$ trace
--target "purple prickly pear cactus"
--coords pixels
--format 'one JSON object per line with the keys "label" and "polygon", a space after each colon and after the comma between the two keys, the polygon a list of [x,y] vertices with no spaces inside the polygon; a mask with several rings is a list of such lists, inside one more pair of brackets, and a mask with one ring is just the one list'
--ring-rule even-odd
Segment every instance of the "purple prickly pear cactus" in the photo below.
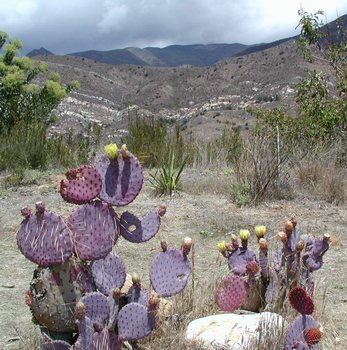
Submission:
{"label": "purple prickly pear cactus", "polygon": [[42,202],[38,202],[36,214],[30,216],[30,212],[26,207],[21,210],[24,214],[26,218],[23,220],[17,233],[17,243],[20,250],[26,258],[43,267],[61,264],[62,263],[69,259],[73,251],[73,247],[72,234],[62,218],[58,214],[45,210],[44,206]]}
{"label": "purple prickly pear cactus", "polygon": [[66,174],[67,179],[61,181],[60,188],[60,192],[63,199],[67,202],[77,204],[82,204],[87,203],[98,196],[101,190],[102,185],[102,181],[101,176],[95,166],[91,165],[84,165],[77,169],[69,170]]}
{"label": "purple prickly pear cactus", "polygon": [[118,320],[118,325],[119,337],[122,341],[127,340],[135,340],[140,339],[149,335],[155,326],[155,318],[150,312],[149,314],[148,308],[143,305],[136,303],[129,303],[122,308],[119,313]]}
{"label": "purple prickly pear cactus", "polygon": [[165,297],[174,295],[182,291],[186,285],[191,271],[191,265],[187,257],[182,250],[174,249],[168,249],[157,254],[153,260],[150,271],[150,279],[154,290],[161,296]]}
{"label": "purple prickly pear cactus", "polygon": [[80,206],[69,216],[68,224],[73,234],[75,245],[75,251],[78,257],[84,260],[94,260],[103,258],[110,252],[118,237],[118,228],[116,222],[116,215],[112,207],[109,207],[106,203],[99,201],[98,201]]}
{"label": "purple prickly pear cactus", "polygon": [[110,252],[105,258],[94,261],[92,265],[92,272],[94,279],[94,281],[99,291],[106,295],[109,295],[113,293],[114,289],[118,288],[122,288],[126,279],[126,275],[125,266],[123,262],[119,256],[113,252]]}
{"label": "purple prickly pear cactus", "polygon": [[160,225],[160,216],[157,211],[152,210],[146,215],[140,219],[131,213],[126,211],[121,215],[119,224],[120,228],[120,234],[126,239],[131,242],[135,243],[139,243],[147,241],[156,235],[159,229]]}
{"label": "purple prickly pear cactus", "polygon": [[231,274],[224,277],[217,289],[215,295],[215,300],[220,309],[224,311],[233,311],[239,308],[243,305],[246,300],[248,291],[248,286],[241,276]]}
{"label": "purple prickly pear cactus", "polygon": [[[39,264],[40,268],[35,271],[30,290],[25,293],[25,300],[37,322],[51,333],[62,333],[71,340],[71,345],[61,340],[44,339],[43,349],[82,350],[120,350],[122,341],[139,339],[150,334],[155,325],[155,316],[159,303],[159,295],[142,287],[139,278],[133,279],[133,285],[126,293],[121,290],[126,278],[125,266],[120,258],[112,250],[120,234],[129,241],[139,243],[147,241],[158,232],[161,218],[166,213],[166,205],[162,204],[157,210],[153,210],[140,219],[126,211],[119,218],[111,205],[122,206],[133,201],[141,189],[143,182],[143,172],[138,159],[127,150],[124,144],[120,150],[113,144],[105,147],[106,156],[97,161],[95,165],[85,165],[67,172],[67,179],[62,181],[60,187],[61,196],[67,202],[81,205],[70,215],[67,225],[59,215],[46,211],[43,202],[36,203],[35,215],[27,208],[22,208],[21,212],[24,218],[17,235],[18,245],[23,254],[30,260]],[[168,296],[178,293],[185,287],[191,269],[188,257],[192,244],[191,239],[186,238],[180,250],[163,248],[164,252],[156,258],[151,269],[151,280],[160,294]]]}
{"label": "purple prickly pear cactus", "polygon": [[110,204],[118,206],[123,206],[128,204],[134,200],[141,190],[143,183],[143,173],[142,168],[137,158],[128,151],[123,149],[119,150],[115,158],[110,160],[106,154],[94,164],[101,175],[102,181],[102,188],[99,197],[104,201]]}

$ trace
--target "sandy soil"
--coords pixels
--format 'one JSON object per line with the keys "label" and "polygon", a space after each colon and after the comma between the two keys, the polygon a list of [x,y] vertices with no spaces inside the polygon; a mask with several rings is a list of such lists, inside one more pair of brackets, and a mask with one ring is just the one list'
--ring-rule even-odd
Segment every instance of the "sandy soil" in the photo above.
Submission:
{"label": "sandy soil", "polygon": [[[126,264],[129,273],[137,272],[142,276],[144,283],[148,283],[148,272],[151,260],[159,249],[159,241],[164,238],[173,246],[178,246],[185,236],[191,236],[195,243],[195,281],[202,283],[226,266],[215,247],[218,242],[226,238],[226,233],[232,231],[236,234],[240,228],[251,228],[258,224],[265,224],[269,230],[268,237],[274,237],[275,233],[282,228],[284,221],[294,213],[303,233],[319,235],[328,233],[334,236],[334,243],[326,255],[324,267],[316,273],[317,291],[316,305],[319,311],[317,316],[325,328],[326,338],[324,349],[344,350],[347,339],[347,274],[345,270],[347,266],[347,205],[335,206],[322,201],[305,199],[286,201],[267,202],[255,208],[237,208],[226,195],[215,193],[207,186],[205,190],[194,191],[194,185],[189,183],[189,175],[186,174],[188,192],[184,192],[171,198],[158,199],[151,196],[147,183],[138,198],[130,205],[117,211],[128,210],[140,216],[144,214],[150,209],[158,206],[164,199],[168,207],[167,213],[163,219],[160,231],[156,237],[146,244],[138,245],[132,244],[120,239],[116,248]],[[28,287],[35,266],[22,256],[16,245],[16,231],[21,221],[19,209],[24,206],[34,207],[35,201],[44,200],[47,208],[67,217],[74,207],[65,203],[57,192],[56,187],[59,182],[59,176],[47,176],[41,185],[36,185],[0,190],[0,345],[0,349],[16,349],[19,343],[24,344],[26,339],[35,336],[37,329],[32,325],[30,312],[24,301],[24,292]],[[210,182],[219,174],[210,174]],[[199,181],[199,175],[193,181]]]}

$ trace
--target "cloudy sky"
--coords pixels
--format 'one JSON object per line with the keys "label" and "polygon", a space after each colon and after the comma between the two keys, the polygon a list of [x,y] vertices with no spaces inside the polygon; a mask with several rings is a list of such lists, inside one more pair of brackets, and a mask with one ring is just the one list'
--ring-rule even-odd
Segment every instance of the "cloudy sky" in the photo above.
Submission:
{"label": "cloudy sky", "polygon": [[248,44],[271,41],[297,34],[295,28],[299,19],[297,12],[300,7],[309,12],[314,12],[320,9],[324,10],[327,21],[336,19],[336,17],[347,13],[347,0],[192,0],[0,0],[0,30],[5,31],[12,37],[20,38],[24,44],[24,52],[37,48],[43,47],[57,54],[62,54],[92,49],[103,50],[133,46],[141,47],[152,46],[162,47],[173,44],[220,43],[232,43],[237,42]]}

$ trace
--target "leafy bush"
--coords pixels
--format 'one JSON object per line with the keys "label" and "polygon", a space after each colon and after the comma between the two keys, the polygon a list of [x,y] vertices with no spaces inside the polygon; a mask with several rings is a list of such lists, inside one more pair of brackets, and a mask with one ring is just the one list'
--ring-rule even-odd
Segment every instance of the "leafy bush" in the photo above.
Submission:
{"label": "leafy bush", "polygon": [[28,123],[39,121],[45,124],[49,124],[51,120],[50,113],[69,92],[78,87],[78,81],[73,81],[66,86],[62,86],[60,77],[58,73],[51,73],[47,80],[40,86],[36,79],[41,73],[46,73],[48,69],[47,65],[43,63],[38,63],[27,57],[19,57],[20,50],[22,46],[21,42],[17,39],[11,40],[6,33],[0,31],[0,48],[4,53],[0,58],[0,136],[11,131],[15,124],[21,121]]}
{"label": "leafy bush", "polygon": [[142,164],[146,167],[164,167],[170,155],[170,151],[174,152],[177,163],[184,161],[191,164],[197,152],[197,149],[194,142],[183,138],[181,127],[179,124],[175,124],[173,127],[169,128],[167,123],[159,119],[140,117],[137,116],[129,118],[128,131],[128,135],[123,138],[122,143],[125,143],[133,152],[137,154]]}

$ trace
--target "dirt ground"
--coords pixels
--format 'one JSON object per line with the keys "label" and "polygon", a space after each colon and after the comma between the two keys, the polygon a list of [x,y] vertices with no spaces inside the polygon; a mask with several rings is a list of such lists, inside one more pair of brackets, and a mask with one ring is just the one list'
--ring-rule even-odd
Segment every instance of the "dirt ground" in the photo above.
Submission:
{"label": "dirt ground", "polygon": [[[133,203],[124,208],[118,208],[118,213],[128,210],[140,216],[165,201],[168,207],[167,214],[163,217],[160,232],[149,242],[139,245],[133,244],[120,239],[115,248],[126,264],[129,273],[137,272],[142,276],[144,284],[148,283],[148,272],[151,260],[160,249],[160,239],[166,239],[171,246],[179,246],[184,236],[190,236],[194,242],[195,281],[201,284],[210,279],[216,272],[226,268],[226,263],[215,248],[219,241],[229,238],[225,235],[230,231],[237,233],[240,228],[252,228],[259,223],[268,226],[268,238],[272,239],[282,227],[285,220],[294,213],[303,233],[319,235],[327,233],[334,237],[334,243],[326,254],[323,268],[316,273],[317,293],[316,303],[318,311],[316,316],[325,329],[324,349],[346,350],[347,334],[347,252],[347,204],[336,206],[323,201],[310,199],[303,197],[288,201],[267,202],[257,207],[238,208],[231,202],[229,196],[219,192],[213,193],[213,183],[221,175],[215,172],[208,175],[185,173],[185,192],[170,198],[153,198],[146,182],[143,190]],[[33,337],[39,332],[32,324],[30,312],[24,301],[24,293],[29,285],[35,265],[29,262],[19,251],[16,244],[16,231],[22,219],[19,211],[21,207],[26,206],[33,208],[36,201],[43,200],[49,210],[55,211],[66,218],[72,210],[74,206],[64,202],[57,191],[60,176],[46,175],[40,180],[40,184],[0,190],[0,349],[17,349],[19,342],[25,350],[26,339]],[[196,185],[202,179],[207,188],[197,189]]]}

